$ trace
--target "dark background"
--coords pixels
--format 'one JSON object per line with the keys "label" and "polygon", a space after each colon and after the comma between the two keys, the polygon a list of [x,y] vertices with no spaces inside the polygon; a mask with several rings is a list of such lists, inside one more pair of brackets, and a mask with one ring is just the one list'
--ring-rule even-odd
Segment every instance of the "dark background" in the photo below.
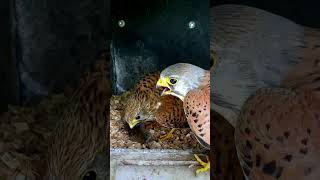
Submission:
{"label": "dark background", "polygon": [[110,8],[108,0],[49,0],[45,1],[39,0],[30,1],[26,0],[2,0],[0,3],[0,76],[1,83],[0,88],[0,112],[6,111],[8,104],[20,105],[26,103],[37,103],[42,97],[52,93],[61,93],[66,86],[73,87],[77,85],[82,74],[95,59],[100,52],[105,50],[109,51],[109,47],[111,35],[110,30]]}
{"label": "dark background", "polygon": [[[180,59],[187,59],[186,61],[193,62],[204,68],[208,67],[205,61],[209,58],[208,51],[208,47],[209,43],[208,38],[208,30],[207,23],[209,18],[208,16],[209,0],[204,0],[200,1],[194,0],[158,0],[145,2],[140,0],[136,1],[120,0],[111,2],[111,10],[113,37],[112,40],[119,48],[126,47],[131,45],[136,46],[136,41],[143,41],[144,45],[144,48],[149,49],[155,53],[161,60],[160,64],[172,64],[181,61]],[[118,26],[118,21],[122,19],[126,21],[126,25],[123,29]],[[196,28],[192,29],[187,28],[189,21],[194,21],[196,24]],[[188,60],[191,59],[196,59],[199,61],[192,60]]]}
{"label": "dark background", "polygon": [[19,99],[18,95],[19,95],[17,79],[17,71],[15,61],[12,60],[12,51],[11,30],[10,26],[11,22],[10,13],[10,0],[0,1],[0,58],[0,83],[1,81],[0,90],[0,112],[6,109],[8,104],[16,104]]}
{"label": "dark background", "polygon": [[[116,94],[132,88],[136,82],[140,79],[147,73],[162,69],[172,64],[183,62],[191,63],[199,66],[205,69],[209,69],[209,50],[208,29],[209,11],[208,13],[209,4],[209,0],[164,0],[144,1],[140,0],[136,1],[121,0],[111,1],[112,33],[113,31],[112,43],[113,79],[113,89]],[[118,20],[125,20],[126,26],[122,28],[118,26]],[[195,29],[190,29],[188,25],[189,21],[195,21]]]}

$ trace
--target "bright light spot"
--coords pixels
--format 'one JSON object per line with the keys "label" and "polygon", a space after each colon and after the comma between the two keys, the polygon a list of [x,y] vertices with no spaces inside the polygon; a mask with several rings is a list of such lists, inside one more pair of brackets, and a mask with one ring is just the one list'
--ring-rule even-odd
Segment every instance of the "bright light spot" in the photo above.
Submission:
{"label": "bright light spot", "polygon": [[195,22],[194,21],[190,21],[189,24],[188,24],[190,29],[196,28],[195,27]]}
{"label": "bright light spot", "polygon": [[120,26],[121,28],[125,26],[125,21],[123,20],[122,20],[118,21],[119,28]]}

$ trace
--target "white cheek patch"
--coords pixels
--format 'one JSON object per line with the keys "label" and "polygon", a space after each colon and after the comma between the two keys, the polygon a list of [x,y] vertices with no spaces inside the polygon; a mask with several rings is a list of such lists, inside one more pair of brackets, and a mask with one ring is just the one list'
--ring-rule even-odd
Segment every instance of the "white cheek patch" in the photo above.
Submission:
{"label": "white cheek patch", "polygon": [[185,83],[185,85],[181,84],[179,84],[179,85],[175,87],[176,94],[178,94],[180,96],[185,97],[188,92],[195,87],[194,84],[191,84],[186,81],[187,82],[179,82],[181,83]]}

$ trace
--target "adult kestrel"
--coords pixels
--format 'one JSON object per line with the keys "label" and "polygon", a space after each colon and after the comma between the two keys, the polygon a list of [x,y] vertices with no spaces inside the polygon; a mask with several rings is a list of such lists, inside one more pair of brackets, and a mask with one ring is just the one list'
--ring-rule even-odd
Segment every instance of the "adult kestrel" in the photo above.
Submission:
{"label": "adult kestrel", "polygon": [[[161,72],[160,77],[157,83],[157,87],[165,87],[162,93],[164,95],[172,95],[180,98],[183,102],[184,111],[189,125],[191,129],[194,133],[196,137],[200,144],[204,146],[205,148],[210,149],[210,72],[194,65],[186,63],[178,63],[168,67]],[[197,173],[210,169],[210,162],[206,163],[202,162],[196,155],[196,158],[204,168],[197,170]]]}
{"label": "adult kestrel", "polygon": [[173,132],[177,128],[182,128],[186,127],[186,119],[184,113],[183,106],[183,102],[179,98],[171,96],[160,96],[163,89],[156,89],[156,85],[157,81],[160,76],[160,72],[156,72],[147,75],[138,83],[129,96],[127,100],[125,105],[123,118],[128,124],[132,128],[139,124],[152,121],[156,122],[160,126],[169,128],[173,128],[167,135],[160,137],[160,140],[165,140],[171,137]]}
{"label": "adult kestrel", "polygon": [[[320,159],[318,126],[320,108],[319,89],[320,71],[315,68],[319,63],[319,34],[316,30],[300,26],[286,19],[261,10],[244,6],[232,5],[225,5],[212,8],[211,13],[210,45],[212,50],[216,53],[216,64],[211,73],[211,82],[215,88],[211,89],[212,96],[212,109],[218,112],[235,127],[235,140],[239,160],[247,179],[319,179],[319,168],[318,163]],[[280,25],[275,29],[274,24]]]}

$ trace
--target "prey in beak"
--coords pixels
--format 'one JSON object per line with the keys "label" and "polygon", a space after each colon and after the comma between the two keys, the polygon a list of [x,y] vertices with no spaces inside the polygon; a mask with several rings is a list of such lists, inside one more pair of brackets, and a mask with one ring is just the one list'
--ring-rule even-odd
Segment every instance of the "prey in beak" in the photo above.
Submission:
{"label": "prey in beak", "polygon": [[164,95],[168,95],[172,94],[172,90],[170,86],[167,82],[168,78],[161,78],[157,81],[156,88],[164,87],[164,89],[161,94],[162,97]]}

